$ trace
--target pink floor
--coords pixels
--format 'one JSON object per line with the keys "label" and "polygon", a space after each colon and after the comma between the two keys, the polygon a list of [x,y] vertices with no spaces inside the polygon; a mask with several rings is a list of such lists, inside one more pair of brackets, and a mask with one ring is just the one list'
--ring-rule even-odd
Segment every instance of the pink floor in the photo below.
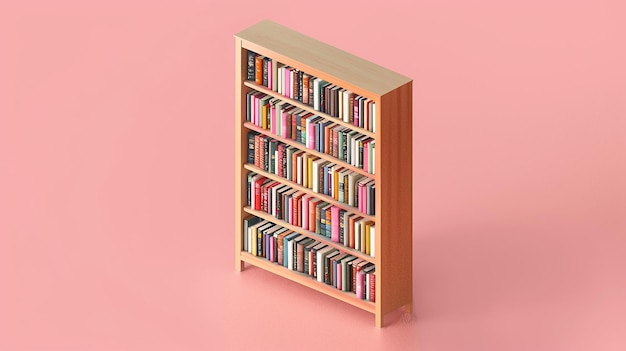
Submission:
{"label": "pink floor", "polygon": [[[62,1],[0,2],[0,351],[37,350],[397,350],[626,350],[626,130],[625,9],[621,1],[472,1],[429,1],[342,2],[336,1],[292,2],[130,1]],[[383,330],[375,329],[372,315],[255,268],[236,274],[233,256],[233,147],[234,63],[233,34],[262,18],[271,19],[414,78],[414,228],[414,305],[414,315],[394,314]]]}

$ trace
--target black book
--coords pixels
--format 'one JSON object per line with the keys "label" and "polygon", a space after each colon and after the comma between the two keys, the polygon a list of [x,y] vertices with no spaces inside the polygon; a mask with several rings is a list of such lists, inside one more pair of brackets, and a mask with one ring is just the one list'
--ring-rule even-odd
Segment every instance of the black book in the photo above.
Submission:
{"label": "black book", "polygon": [[251,91],[246,94],[246,121],[249,122],[251,121],[251,108],[252,104],[251,102],[251,98],[254,92],[252,91]]}
{"label": "black book", "polygon": [[298,91],[297,89],[298,95],[298,101],[302,102],[303,100],[303,73],[302,71],[298,71],[297,81],[298,83]]}
{"label": "black book", "polygon": [[309,94],[308,105],[313,106],[314,96],[314,80],[318,78],[316,78],[311,76],[309,79],[309,90],[307,93]]}
{"label": "black book", "polygon": [[268,57],[264,57],[263,62],[263,74],[262,85],[266,87],[269,85],[268,80],[268,74],[272,74],[269,71],[269,64],[270,60]]}
{"label": "black book", "polygon": [[294,114],[294,116],[296,120],[296,141],[300,142],[302,137],[301,132],[302,134],[301,119],[301,115],[307,111],[302,111]]}
{"label": "black book", "polygon": [[272,139],[269,144],[270,161],[269,166],[269,172],[271,173],[275,173],[276,162],[276,158],[275,151],[277,150],[278,142],[274,139]]}
{"label": "black book", "polygon": [[263,144],[264,160],[263,169],[266,171],[268,171],[269,167],[269,142],[268,138],[264,138],[263,141],[264,141]]}
{"label": "black book", "polygon": [[254,151],[255,143],[255,136],[259,133],[257,133],[253,131],[249,131],[248,134],[248,156],[247,163],[250,164],[254,164],[254,157],[255,149]]}
{"label": "black book", "polygon": [[249,50],[247,52],[247,80],[250,81],[255,81],[255,63],[256,53],[253,52]]}
{"label": "black book", "polygon": [[294,69],[294,73],[293,92],[293,97],[295,100],[299,100],[298,97],[298,93],[300,89],[300,86],[301,82],[298,78],[300,73],[300,71],[296,69]]}

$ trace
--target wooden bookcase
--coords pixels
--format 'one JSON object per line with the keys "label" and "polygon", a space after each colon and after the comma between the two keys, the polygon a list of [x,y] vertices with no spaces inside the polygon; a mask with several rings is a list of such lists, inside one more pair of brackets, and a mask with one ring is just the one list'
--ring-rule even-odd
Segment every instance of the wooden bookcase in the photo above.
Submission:
{"label": "wooden bookcase", "polygon": [[[376,326],[383,327],[383,316],[403,306],[410,314],[412,299],[412,132],[412,80],[406,77],[270,21],[264,20],[240,32],[235,35],[235,253],[236,270],[241,271],[249,264],[294,281],[374,314]],[[247,164],[247,133],[252,130],[272,136],[283,142],[297,146],[308,153],[337,162],[335,158],[309,149],[288,139],[282,139],[246,121],[246,94],[251,90],[259,91],[287,101],[292,104],[338,123],[344,123],[335,118],[316,111],[311,107],[280,95],[276,92],[246,80],[247,64],[247,50],[263,55],[347,89],[357,94],[373,100],[376,105],[375,133],[345,123],[376,140],[374,175],[367,174],[376,181],[375,200],[375,215],[370,216],[376,226],[376,257],[371,257],[298,227],[287,224],[266,213],[250,209],[247,205],[247,173],[253,171],[311,194],[319,195],[311,190]],[[277,223],[292,230],[374,263],[376,267],[376,303],[359,299],[353,294],[340,291],[307,276],[243,251],[243,219],[250,215],[254,215]],[[345,163],[352,170],[363,171]]]}

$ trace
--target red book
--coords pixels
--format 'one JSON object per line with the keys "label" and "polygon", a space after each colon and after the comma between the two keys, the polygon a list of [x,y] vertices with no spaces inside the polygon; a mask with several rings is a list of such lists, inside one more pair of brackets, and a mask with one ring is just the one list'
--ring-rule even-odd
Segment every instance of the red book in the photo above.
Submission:
{"label": "red book", "polygon": [[375,280],[376,282],[376,276],[375,271],[371,273],[370,274],[370,300],[371,302],[375,302],[376,301],[375,296],[376,288]]}
{"label": "red book", "polygon": [[254,138],[254,164],[255,166],[260,168],[260,136],[258,133]]}
{"label": "red book", "polygon": [[292,220],[291,224],[301,227],[300,211],[301,209],[301,199],[304,194],[305,193],[300,192],[295,194],[294,194],[293,198],[292,196],[293,201],[290,205],[292,210]]}
{"label": "red book", "polygon": [[333,128],[332,131],[332,145],[333,143],[332,152],[332,156],[338,158],[338,134],[337,129],[339,128]]}
{"label": "red book", "polygon": [[309,230],[313,232],[316,232],[316,210],[317,206],[321,201],[320,199],[312,198],[309,201],[309,206],[308,204],[309,212]]}
{"label": "red book", "polygon": [[281,143],[280,142],[277,149],[278,151],[278,175],[284,177],[283,160],[284,155],[285,145]]}
{"label": "red book", "polygon": [[261,186],[266,179],[265,177],[261,176],[255,181],[254,185],[255,193],[255,210],[261,210]]}

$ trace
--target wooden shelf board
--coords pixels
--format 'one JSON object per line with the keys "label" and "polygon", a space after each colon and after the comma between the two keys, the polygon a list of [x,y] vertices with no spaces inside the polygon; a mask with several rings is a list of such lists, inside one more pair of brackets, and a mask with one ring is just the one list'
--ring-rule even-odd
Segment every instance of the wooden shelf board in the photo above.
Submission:
{"label": "wooden shelf board", "polygon": [[285,267],[269,261],[264,258],[255,256],[247,252],[241,252],[240,255],[241,259],[246,262],[262,269],[273,273],[290,280],[298,283],[327,295],[343,301],[368,312],[375,313],[375,303],[359,299],[354,294],[341,291],[329,285],[319,282],[314,278],[306,274],[290,270]]}
{"label": "wooden shelf board", "polygon": [[287,102],[292,105],[305,110],[332,122],[349,128],[369,137],[376,138],[376,134],[375,133],[344,121],[336,117],[331,116],[320,111],[315,110],[313,107],[302,103],[298,101],[284,96],[266,87],[262,86],[250,81],[244,81],[244,85],[255,90]]}
{"label": "wooden shelf board", "polygon": [[376,221],[375,215],[371,215],[365,214],[361,212],[356,208],[349,205],[336,200],[333,197],[315,192],[311,189],[291,181],[287,179],[272,173],[267,172],[253,165],[245,164],[244,168],[250,171],[255,172],[263,176],[290,186],[293,188],[306,193],[322,200],[330,204],[334,205],[351,213],[355,214],[364,218],[371,221]]}
{"label": "wooden shelf board", "polygon": [[261,133],[288,145],[298,148],[300,150],[315,156],[319,157],[356,172],[367,177],[376,179],[375,175],[369,173],[361,168],[355,167],[339,159],[327,154],[322,153],[312,149],[307,148],[306,146],[293,140],[281,137],[271,133],[271,131],[264,129],[253,124],[249,122],[245,122],[244,127]]}
{"label": "wooden shelf board", "polygon": [[327,237],[288,223],[262,211],[255,210],[246,205],[243,210],[250,214],[272,222],[295,232],[302,234],[339,250],[368,261],[377,264],[376,258],[354,249],[347,247],[342,244],[334,242]]}

